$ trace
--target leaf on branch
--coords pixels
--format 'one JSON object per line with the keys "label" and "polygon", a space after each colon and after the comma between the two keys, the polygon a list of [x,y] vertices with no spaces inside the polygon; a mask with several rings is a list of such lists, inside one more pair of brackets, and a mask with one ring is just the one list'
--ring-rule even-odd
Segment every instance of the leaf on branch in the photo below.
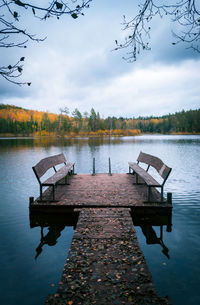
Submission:
{"label": "leaf on branch", "polygon": [[174,43],[173,41],[172,45],[176,45],[175,41]]}
{"label": "leaf on branch", "polygon": [[19,73],[21,73],[23,69],[21,67],[17,67]]}
{"label": "leaf on branch", "polygon": [[25,57],[21,57],[20,60],[20,61],[24,61]]}
{"label": "leaf on branch", "polygon": [[10,66],[9,64],[8,69],[11,70],[12,68],[11,64]]}
{"label": "leaf on branch", "polygon": [[32,8],[32,11],[35,16],[35,10],[36,9]]}
{"label": "leaf on branch", "polygon": [[115,43],[118,44],[117,40],[115,40]]}
{"label": "leaf on branch", "polygon": [[71,14],[71,17],[75,19],[79,17],[78,16],[76,13],[72,13],[74,14]]}
{"label": "leaf on branch", "polygon": [[31,84],[31,82],[28,82],[27,85],[30,86]]}
{"label": "leaf on branch", "polygon": [[13,14],[14,18],[17,18],[18,16],[18,14],[15,10]]}
{"label": "leaf on branch", "polygon": [[25,7],[25,4],[18,0],[13,1],[16,3],[14,4],[17,4],[19,6]]}
{"label": "leaf on branch", "polygon": [[62,10],[63,6],[63,4],[58,2],[55,2],[56,8]]}

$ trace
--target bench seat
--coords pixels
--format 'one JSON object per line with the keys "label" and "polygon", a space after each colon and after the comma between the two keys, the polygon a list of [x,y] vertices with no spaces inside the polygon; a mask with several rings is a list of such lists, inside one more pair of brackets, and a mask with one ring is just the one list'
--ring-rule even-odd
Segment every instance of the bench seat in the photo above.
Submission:
{"label": "bench seat", "polygon": [[67,175],[73,167],[75,163],[67,163],[67,164],[63,166],[63,167],[58,170],[57,171],[54,175],[50,177],[46,180],[43,182],[42,183],[43,186],[55,185],[56,183],[67,176]]}
{"label": "bench seat", "polygon": [[[146,153],[140,152],[140,153],[137,159],[137,163],[133,162],[128,162],[129,166],[129,174],[131,174],[131,170],[133,175],[136,174],[136,184],[138,184],[138,177],[142,178],[147,187],[147,198],[148,202],[150,202],[151,196],[151,191],[152,187],[159,188],[161,188],[161,203],[163,200],[163,191],[164,185],[172,169],[163,163],[163,161],[157,157],[154,156]],[[163,180],[162,183],[157,182],[155,179],[148,171],[150,167],[152,167],[156,170]],[[140,162],[147,165],[147,166],[146,170],[139,165]]]}
{"label": "bench seat", "polygon": [[138,163],[129,162],[129,167],[144,180],[147,185],[153,187],[161,187],[161,184],[155,180],[152,176],[137,164]]}

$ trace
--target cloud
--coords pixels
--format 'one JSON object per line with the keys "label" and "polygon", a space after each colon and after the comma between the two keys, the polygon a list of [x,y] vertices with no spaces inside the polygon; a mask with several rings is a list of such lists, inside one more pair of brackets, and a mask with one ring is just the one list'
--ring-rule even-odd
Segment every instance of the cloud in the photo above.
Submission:
{"label": "cloud", "polygon": [[[143,115],[162,115],[186,109],[194,109],[200,107],[200,100],[199,102],[200,91],[198,80],[200,62],[190,60],[177,65],[153,65],[150,67],[133,70],[125,74],[111,78],[108,82],[94,85],[94,84],[81,87],[76,87],[76,83],[71,83],[60,76],[57,84],[55,79],[51,79],[44,82],[37,92],[37,96],[33,99],[29,98],[24,99],[23,106],[27,105],[34,105],[33,109],[40,109],[52,111],[57,111],[59,107],[66,105],[72,111],[76,106],[81,112],[88,111],[93,107],[104,116],[125,116],[127,117]],[[22,100],[12,98],[7,102],[18,105],[21,104]]]}
{"label": "cloud", "polygon": [[187,61],[177,66],[177,65],[166,66],[164,65],[158,65],[142,69],[138,69],[120,77],[113,78],[107,85],[102,88],[89,88],[87,99],[84,100],[83,104],[88,104],[95,100],[95,104],[98,110],[106,115],[124,116],[153,115],[163,115],[170,112],[179,111],[183,109],[199,108],[200,104],[199,98],[200,90],[198,84],[198,75],[200,60],[198,64],[194,61]]}
{"label": "cloud", "polygon": [[80,17],[77,21],[70,17],[59,20],[53,19],[43,23],[38,21],[34,24],[33,31],[43,38],[47,32],[48,39],[38,44],[32,42],[27,50],[16,50],[12,55],[4,53],[4,59],[13,60],[22,56],[26,56],[23,79],[32,82],[31,87],[20,88],[1,80],[0,89],[1,102],[38,110],[47,110],[53,112],[58,112],[60,107],[68,106],[72,112],[76,106],[81,112],[88,111],[93,107],[102,114],[119,116],[158,115],[185,109],[199,108],[199,100],[200,92],[198,83],[200,62],[196,53],[185,49],[184,45],[172,46],[171,26],[166,19],[156,19],[152,25],[152,51],[145,51],[141,53],[136,63],[129,64],[121,59],[127,50],[116,52],[111,51],[114,47],[114,40],[124,36],[120,24],[123,14],[133,16],[136,12],[136,6],[131,3],[125,4],[121,1],[102,1],[95,1],[84,17]]}

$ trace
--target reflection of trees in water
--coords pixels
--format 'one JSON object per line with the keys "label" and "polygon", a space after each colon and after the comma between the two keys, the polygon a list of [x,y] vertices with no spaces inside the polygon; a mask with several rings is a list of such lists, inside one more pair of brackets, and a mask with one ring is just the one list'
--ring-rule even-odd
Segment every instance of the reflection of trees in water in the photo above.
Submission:
{"label": "reflection of trees in water", "polygon": [[[119,144],[124,143],[124,137],[91,137],[87,138],[87,137],[83,138],[79,137],[80,138],[74,138],[54,137],[50,137],[46,136],[48,137],[28,137],[20,138],[1,139],[1,148],[2,150],[5,146],[6,149],[12,148],[14,150],[18,150],[33,147],[38,147],[51,148],[52,146],[59,147],[66,147],[75,146],[79,151],[81,147],[84,147],[88,145],[90,148],[94,148],[98,146],[105,145],[115,145]],[[136,140],[135,138],[131,137],[127,138],[129,139],[126,138],[126,142],[135,142]]]}
{"label": "reflection of trees in water", "polygon": [[36,251],[35,260],[41,254],[43,249],[42,249],[45,244],[49,246],[53,246],[56,245],[57,241],[57,240],[61,235],[61,231],[64,230],[65,226],[66,225],[52,225],[48,227],[48,231],[46,235],[44,235],[43,229],[45,228],[41,227],[41,236],[40,243],[36,249]]}
{"label": "reflection of trees in water", "polygon": [[31,138],[33,137],[15,138],[14,137],[7,139],[1,139],[1,150],[8,150],[12,147],[12,150],[18,150],[30,148],[35,147],[43,147],[47,149],[47,150],[52,147],[69,147],[74,146],[76,150],[80,151],[82,147],[89,146],[90,148],[95,150],[95,147],[106,145],[114,145],[131,143],[133,144],[137,143],[142,144],[147,144],[154,143],[156,137],[156,141],[161,140],[159,141],[164,141],[168,143],[177,145],[177,144],[190,144],[194,142],[194,139],[180,139],[180,135],[177,141],[173,135],[173,139],[166,136],[153,136],[147,137],[149,136],[131,137],[96,137],[74,138],[54,137],[50,137],[41,137]]}

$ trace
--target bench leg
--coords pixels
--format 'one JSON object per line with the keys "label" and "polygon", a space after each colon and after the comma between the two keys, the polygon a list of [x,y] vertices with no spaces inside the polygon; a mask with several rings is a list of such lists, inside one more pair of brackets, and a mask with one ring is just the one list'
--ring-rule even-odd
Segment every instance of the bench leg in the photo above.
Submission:
{"label": "bench leg", "polygon": [[163,202],[163,187],[161,187],[161,202]]}
{"label": "bench leg", "polygon": [[40,185],[40,199],[42,202],[42,185]]}
{"label": "bench leg", "polygon": [[65,177],[65,183],[66,185],[70,185],[71,184],[67,181],[69,181],[68,176],[67,174]]}
{"label": "bench leg", "polygon": [[55,185],[52,185],[53,191],[53,202],[55,199]]}
{"label": "bench leg", "polygon": [[138,184],[138,174],[136,172],[136,184]]}
{"label": "bench leg", "polygon": [[151,192],[151,187],[148,186],[148,202],[150,202]]}
{"label": "bench leg", "polygon": [[[150,200],[151,198],[151,187],[150,186],[146,186],[148,187],[148,195],[147,193],[148,202],[152,201]],[[163,187],[161,187],[161,202],[163,202]]]}

